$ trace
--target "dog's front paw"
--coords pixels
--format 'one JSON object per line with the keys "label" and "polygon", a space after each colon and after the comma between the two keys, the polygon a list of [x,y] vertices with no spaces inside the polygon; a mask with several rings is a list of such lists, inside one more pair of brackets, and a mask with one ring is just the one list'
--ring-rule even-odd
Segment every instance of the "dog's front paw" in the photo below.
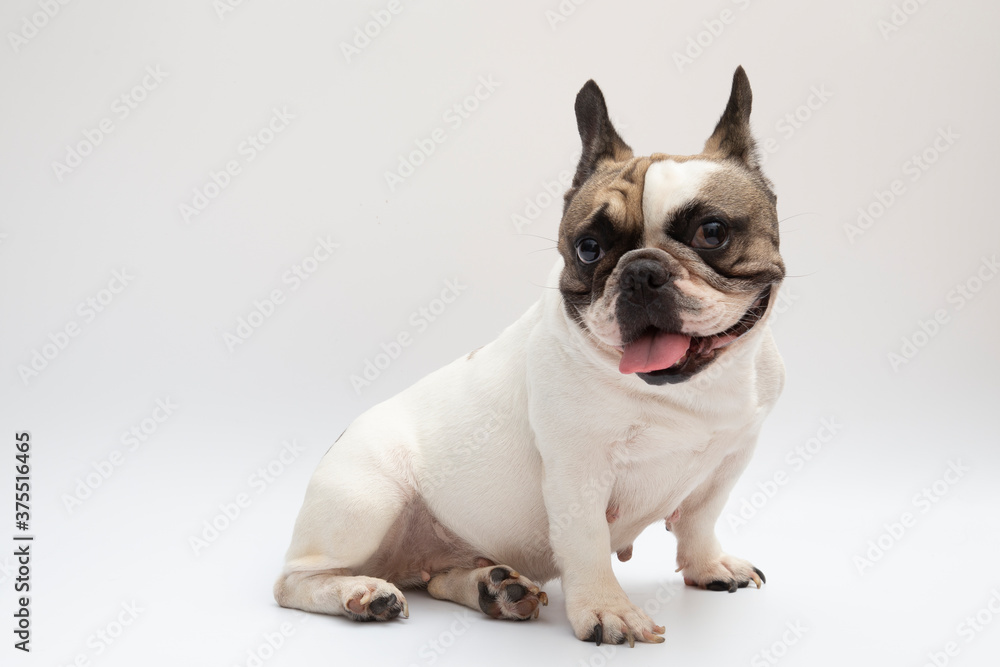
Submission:
{"label": "dog's front paw", "polygon": [[351,619],[362,621],[381,621],[390,620],[402,613],[404,618],[408,617],[408,606],[405,598],[399,589],[389,582],[379,579],[361,576],[353,578],[358,580],[344,592],[343,604]]}
{"label": "dog's front paw", "polygon": [[766,580],[763,572],[747,561],[724,553],[719,558],[692,565],[682,565],[684,580],[687,585],[715,591],[723,591],[734,592],[739,588],[745,588],[752,580],[759,589]]}
{"label": "dog's front paw", "polygon": [[577,638],[586,641],[592,641],[599,645],[603,643],[620,644],[627,642],[632,647],[637,640],[661,644],[665,638],[661,636],[666,629],[656,624],[642,609],[631,603],[623,593],[618,594],[595,597],[588,596],[567,603],[568,616]]}
{"label": "dog's front paw", "polygon": [[538,617],[539,604],[547,605],[548,601],[547,596],[536,583],[524,577],[515,571],[503,565],[490,568],[481,568],[478,584],[479,606],[484,613],[491,617],[521,620]]}

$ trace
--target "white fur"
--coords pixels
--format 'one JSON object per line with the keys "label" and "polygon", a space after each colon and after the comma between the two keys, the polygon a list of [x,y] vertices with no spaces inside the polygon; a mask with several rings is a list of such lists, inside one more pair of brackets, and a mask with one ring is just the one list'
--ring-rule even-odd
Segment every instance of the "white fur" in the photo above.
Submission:
{"label": "white fur", "polygon": [[642,207],[646,230],[646,245],[655,245],[665,234],[664,226],[668,216],[694,200],[703,185],[712,174],[723,169],[718,163],[706,160],[693,159],[681,162],[668,159],[651,163],[645,174]]}
{"label": "white fur", "polygon": [[[749,563],[724,555],[714,534],[714,525],[731,488],[748,461],[763,420],[782,388],[783,368],[765,321],[728,349],[713,365],[683,385],[652,386],[618,371],[618,352],[595,341],[567,316],[559,291],[552,288],[514,324],[468,359],[465,355],[359,417],[326,455],[311,481],[275,595],[281,605],[342,614],[344,582],[364,573],[402,509],[419,498],[454,541],[478,555],[514,567],[539,583],[561,575],[570,619],[578,638],[586,638],[600,617],[607,641],[629,633],[640,639],[657,628],[650,618],[628,600],[612,573],[610,554],[627,548],[644,528],[669,516],[678,542],[678,560],[688,580],[704,585],[727,571],[746,576]],[[652,196],[649,205],[659,211],[670,205],[668,196]],[[646,183],[677,173],[665,166]],[[554,268],[549,285],[556,286],[562,261]],[[613,505],[619,517],[609,525],[607,511]]]}

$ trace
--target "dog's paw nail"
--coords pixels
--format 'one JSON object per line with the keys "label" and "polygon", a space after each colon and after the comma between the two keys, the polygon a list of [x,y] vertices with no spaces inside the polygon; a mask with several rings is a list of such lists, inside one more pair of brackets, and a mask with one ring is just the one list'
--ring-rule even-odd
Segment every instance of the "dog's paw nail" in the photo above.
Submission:
{"label": "dog's paw nail", "polygon": [[653,643],[662,643],[666,640],[664,637],[657,634],[654,634],[644,629],[642,633],[643,639],[648,642]]}
{"label": "dog's paw nail", "polygon": [[[705,585],[706,590],[719,591],[730,591],[731,586],[727,582],[719,580],[715,580]],[[735,582],[734,580],[732,587],[733,590],[735,590]]]}
{"label": "dog's paw nail", "polygon": [[595,625],[589,638],[590,641],[594,641],[597,646],[601,646],[603,639],[603,626],[599,623]]}
{"label": "dog's paw nail", "polygon": [[538,594],[538,597],[540,601],[543,606],[547,606],[548,605],[548,601],[547,594],[543,591]]}
{"label": "dog's paw nail", "polygon": [[632,631],[627,629],[625,633],[625,637],[630,647],[630,648],[634,648],[635,644],[635,639]]}
{"label": "dog's paw nail", "polygon": [[661,635],[665,633],[665,626],[654,625],[653,630],[654,633],[659,634]]}
{"label": "dog's paw nail", "polygon": [[515,570],[511,570],[509,576],[509,578],[515,579],[520,578],[521,575],[516,571]]}
{"label": "dog's paw nail", "polygon": [[[760,580],[757,585],[759,589],[761,583],[766,583],[766,578],[763,572],[759,568],[754,567],[754,573]],[[754,581],[756,582],[756,576]]]}

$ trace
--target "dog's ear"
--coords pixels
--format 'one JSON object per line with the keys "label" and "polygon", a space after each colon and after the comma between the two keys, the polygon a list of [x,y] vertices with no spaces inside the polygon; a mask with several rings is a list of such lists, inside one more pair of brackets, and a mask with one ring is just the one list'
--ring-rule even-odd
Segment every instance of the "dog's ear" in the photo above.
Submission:
{"label": "dog's ear", "polygon": [[749,123],[752,103],[752,93],[748,77],[740,65],[735,71],[729,101],[713,133],[706,143],[703,152],[707,154],[736,159],[752,169],[759,168],[756,144],[752,136]]}
{"label": "dog's ear", "polygon": [[572,184],[573,188],[579,188],[596,169],[600,162],[605,160],[622,161],[629,159],[633,156],[632,150],[621,138],[613,126],[608,113],[604,97],[600,89],[593,80],[589,80],[581,89],[576,97],[575,108],[578,129],[582,142],[582,154]]}

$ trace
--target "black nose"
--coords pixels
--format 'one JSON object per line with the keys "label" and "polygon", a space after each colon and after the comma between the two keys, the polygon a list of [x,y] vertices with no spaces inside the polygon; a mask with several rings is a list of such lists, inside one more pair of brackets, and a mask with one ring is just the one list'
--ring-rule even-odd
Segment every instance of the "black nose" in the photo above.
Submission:
{"label": "black nose", "polygon": [[670,278],[670,273],[661,263],[648,259],[640,259],[630,263],[624,270],[620,280],[622,292],[626,294],[642,298],[646,304],[654,295],[650,293],[664,286]]}

